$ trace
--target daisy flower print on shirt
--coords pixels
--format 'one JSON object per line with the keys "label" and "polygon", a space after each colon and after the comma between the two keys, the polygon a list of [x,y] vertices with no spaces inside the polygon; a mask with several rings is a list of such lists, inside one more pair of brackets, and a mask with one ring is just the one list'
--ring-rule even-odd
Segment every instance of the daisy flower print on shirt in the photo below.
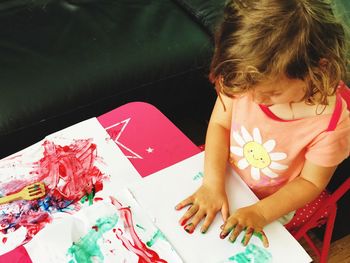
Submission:
{"label": "daisy flower print on shirt", "polygon": [[237,163],[237,167],[242,170],[243,170],[250,166],[251,173],[251,177],[255,180],[259,180],[261,176],[261,172],[265,175],[271,178],[275,178],[279,175],[270,169],[279,170],[283,170],[288,168],[288,166],[281,164],[277,162],[286,158],[288,156],[282,152],[272,152],[276,144],[275,140],[271,139],[263,143],[262,138],[260,132],[258,128],[254,128],[251,136],[244,126],[241,126],[241,134],[237,131],[233,131],[232,135],[235,141],[239,146],[230,146],[230,152],[235,155],[242,157]]}

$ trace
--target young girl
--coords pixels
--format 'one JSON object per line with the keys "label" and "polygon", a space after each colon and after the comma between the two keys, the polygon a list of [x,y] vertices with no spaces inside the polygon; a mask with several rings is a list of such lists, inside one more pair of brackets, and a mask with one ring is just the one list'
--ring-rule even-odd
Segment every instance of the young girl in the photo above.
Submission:
{"label": "young girl", "polygon": [[[224,223],[220,237],[224,238],[230,234],[229,240],[233,242],[241,232],[245,231],[244,242],[246,246],[254,232],[261,237],[264,245],[268,247],[268,240],[263,231],[264,226],[279,218],[284,224],[292,219],[295,210],[315,199],[325,188],[338,164],[348,157],[350,150],[350,119],[345,102],[337,91],[337,87],[346,76],[344,28],[335,20],[330,4],[325,0],[230,0],[225,7],[224,18],[216,37],[215,51],[211,66],[210,78],[215,84],[218,94],[218,99],[214,107],[207,132],[203,183],[197,191],[176,206],[178,210],[186,206],[191,206],[179,221],[186,231],[192,233],[202,219],[201,232],[206,232],[217,213],[221,211]],[[258,203],[236,210],[229,216],[228,200],[225,192],[224,177],[228,159],[234,169],[260,199]]]}

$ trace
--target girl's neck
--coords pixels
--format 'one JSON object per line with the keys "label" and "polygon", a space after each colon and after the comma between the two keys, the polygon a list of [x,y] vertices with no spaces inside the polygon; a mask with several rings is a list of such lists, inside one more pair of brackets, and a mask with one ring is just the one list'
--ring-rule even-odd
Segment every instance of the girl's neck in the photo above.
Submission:
{"label": "girl's neck", "polygon": [[285,120],[301,119],[321,115],[332,114],[334,109],[336,99],[335,95],[328,97],[328,105],[322,105],[318,104],[312,105],[308,105],[305,101],[299,102],[294,102],[282,104],[275,104],[270,106],[269,109],[278,117]]}

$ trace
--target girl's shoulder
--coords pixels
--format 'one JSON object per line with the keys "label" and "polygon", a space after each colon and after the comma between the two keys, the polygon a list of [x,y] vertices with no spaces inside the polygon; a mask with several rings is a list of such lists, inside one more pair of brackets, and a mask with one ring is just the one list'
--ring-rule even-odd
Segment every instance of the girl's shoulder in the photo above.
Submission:
{"label": "girl's shoulder", "polygon": [[274,115],[281,119],[286,120],[297,120],[301,119],[310,118],[326,115],[332,115],[336,107],[337,103],[342,103],[339,95],[335,95],[328,98],[328,105],[310,105],[303,101],[302,102],[292,103],[280,104],[272,105],[268,108]]}

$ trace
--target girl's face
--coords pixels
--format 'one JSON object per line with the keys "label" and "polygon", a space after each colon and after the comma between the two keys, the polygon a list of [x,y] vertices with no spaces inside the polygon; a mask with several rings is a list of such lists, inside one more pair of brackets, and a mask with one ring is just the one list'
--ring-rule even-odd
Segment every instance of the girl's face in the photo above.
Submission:
{"label": "girl's face", "polygon": [[266,81],[258,84],[254,86],[250,93],[252,96],[255,103],[268,105],[279,104],[283,104],[287,103],[300,102],[303,98],[305,94],[306,86],[304,81],[299,79],[290,79],[286,77],[284,77],[271,81]]}

